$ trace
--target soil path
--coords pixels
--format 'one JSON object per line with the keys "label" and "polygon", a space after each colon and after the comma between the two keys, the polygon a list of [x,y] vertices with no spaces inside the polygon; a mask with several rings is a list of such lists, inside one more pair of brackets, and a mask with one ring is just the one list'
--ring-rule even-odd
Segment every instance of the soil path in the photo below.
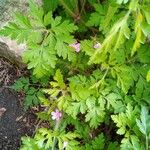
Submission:
{"label": "soil path", "polygon": [[29,112],[29,111],[25,113],[21,105],[22,101],[21,101],[23,97],[18,95],[18,93],[12,90],[9,86],[10,84],[11,86],[18,77],[18,70],[20,73],[20,70],[19,70],[6,60],[2,58],[0,58],[0,150],[19,150],[21,141],[21,136],[28,135],[32,135],[34,128],[34,121],[33,123],[29,123],[34,119],[31,119],[31,117],[35,119],[35,117],[33,117],[33,114]]}
{"label": "soil path", "polygon": [[23,113],[20,107],[18,106],[17,102],[18,102],[17,98],[16,93],[12,92],[11,90],[4,88],[0,88],[0,108],[3,108],[4,112],[1,113],[0,120],[0,150],[16,150],[19,148],[20,140],[21,137],[24,133],[24,127],[22,123],[18,121],[17,123],[17,118],[19,118]]}

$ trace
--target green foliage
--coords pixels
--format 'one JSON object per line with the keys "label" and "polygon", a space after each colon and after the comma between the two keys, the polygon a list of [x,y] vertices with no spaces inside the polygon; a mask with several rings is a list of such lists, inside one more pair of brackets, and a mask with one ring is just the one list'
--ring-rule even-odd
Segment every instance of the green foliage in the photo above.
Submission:
{"label": "green foliage", "polygon": [[[22,140],[24,144],[25,145],[21,147],[22,150],[29,149],[33,150],[35,147],[35,150],[45,149],[44,150],[52,149],[53,141],[53,139],[57,138],[58,146],[59,149],[63,149],[63,141],[64,141],[68,142],[67,149],[68,150],[75,149],[75,148],[78,144],[78,142],[74,140],[79,135],[69,132],[66,134],[62,132],[63,133],[60,133],[56,131],[54,133],[54,131],[43,128],[41,128],[36,134],[34,138],[36,139],[24,138],[22,138]],[[33,145],[29,143],[32,141],[33,142]],[[34,145],[34,143],[35,143],[37,144]]]}
{"label": "green foliage", "polygon": [[141,118],[140,116],[141,120],[142,121],[138,120],[136,121],[138,126],[139,127],[141,132],[145,135],[148,135],[150,131],[148,131],[149,129],[149,124],[150,118],[149,117],[147,108],[143,106],[141,112]]}
{"label": "green foliage", "polygon": [[150,138],[149,136],[150,130],[150,125],[149,127],[150,123],[150,117],[148,111],[148,109],[146,107],[142,106],[141,111],[141,113],[140,120],[137,119],[136,121],[137,125],[142,133],[145,135],[145,142],[146,140],[145,144],[146,142],[145,146],[146,144],[146,149],[149,149],[149,143],[148,142]]}
{"label": "green foliage", "polygon": [[22,141],[23,145],[26,145],[24,146],[23,146],[19,149],[22,150],[40,150],[40,149],[37,145],[35,140],[30,138],[31,137],[22,137]]}
{"label": "green foliage", "polygon": [[150,70],[149,70],[146,78],[149,83],[150,80]]}
{"label": "green foliage", "polygon": [[42,91],[34,87],[33,88],[34,83],[33,85],[31,84],[30,83],[29,78],[27,78],[21,77],[21,78],[17,80],[14,84],[14,85],[11,86],[11,88],[18,92],[23,92],[25,93],[24,104],[24,109],[26,110],[30,107],[35,106],[33,105],[38,105],[39,103],[40,102],[38,97],[39,97],[43,96]]}
{"label": "green foliage", "polygon": [[112,70],[112,74],[113,76],[117,76],[117,84],[126,94],[130,88],[131,87],[133,86],[134,82],[135,79],[136,81],[136,77],[134,71],[131,67],[124,65],[118,66],[116,65]]}
{"label": "green foliage", "polygon": [[105,8],[101,5],[95,4],[93,5],[96,12],[91,13],[90,17],[87,23],[88,26],[96,26],[97,27],[98,26],[99,27],[102,22],[104,18],[104,16],[106,12],[104,9]]}
{"label": "green foliage", "polygon": [[88,144],[87,143],[83,149],[90,150],[92,149],[97,150],[103,150],[105,145],[105,141],[104,136],[105,135],[101,134],[93,140]]}
{"label": "green foliage", "polygon": [[150,141],[150,117],[149,113],[150,99],[150,52],[150,0],[144,0],[82,0],[78,1],[74,0],[43,0],[42,6],[37,6],[34,0],[29,0],[29,11],[25,16],[17,12],[14,20],[0,30],[0,35],[7,36],[21,43],[25,43],[27,48],[23,55],[23,60],[32,71],[32,76],[28,78],[21,78],[11,87],[25,95],[24,105],[26,109],[40,103],[42,110],[36,114],[39,120],[48,124],[47,128],[40,126],[33,137],[23,137],[21,149],[24,150],[66,150],[111,150],[115,149],[120,150],[146,150],[150,149],[149,143]]}
{"label": "green foliage", "polygon": [[116,51],[124,42],[126,38],[129,39],[130,32],[130,28],[129,30],[127,22],[129,15],[129,13],[128,13],[122,18],[113,26],[105,40],[104,40],[102,45],[101,48],[96,50],[95,54],[91,57],[90,62],[90,63],[92,62],[96,63],[100,63],[106,60],[107,58],[107,53],[112,53],[108,51],[112,50],[110,51]]}
{"label": "green foliage", "polygon": [[[133,120],[133,117],[136,117],[137,113],[137,111],[138,110],[134,109],[133,108],[130,104],[127,105],[127,109],[125,113],[121,112],[121,113],[117,115],[113,115],[111,116],[113,121],[116,123],[117,127],[119,127],[118,131],[116,132],[121,135],[126,134],[126,136],[129,136],[130,134],[130,128],[133,129],[134,129],[135,124],[135,120]],[[129,131],[126,129],[129,128]]]}
{"label": "green foliage", "polygon": [[119,4],[123,4],[121,3],[125,4],[130,0],[117,0],[118,5]]}
{"label": "green foliage", "polygon": [[[32,17],[32,18],[17,14],[14,22],[9,24],[3,28],[0,32],[0,35],[9,36],[13,39],[17,39],[19,43],[21,43],[25,41],[27,41],[28,49],[23,56],[24,62],[28,63],[28,69],[33,69],[33,74],[40,78],[41,77],[45,75],[52,74],[53,68],[55,68],[56,62],[58,58],[56,56],[63,57],[63,59],[69,58],[67,59],[72,62],[75,58],[75,52],[67,45],[74,42],[75,42],[71,33],[78,29],[77,28],[74,24],[69,22],[68,20],[62,21],[62,18],[58,16],[59,17],[53,18],[52,16],[52,12],[49,12],[45,15],[43,9],[38,7],[33,1],[30,1],[29,6],[30,4],[30,10],[29,15],[33,16]],[[52,26],[48,29],[47,26]],[[45,62],[44,64],[42,63]]]}
{"label": "green foliage", "polygon": [[[46,14],[48,11],[53,11],[57,8],[58,4],[58,0],[43,0],[43,8]],[[52,5],[49,5],[50,4]]]}

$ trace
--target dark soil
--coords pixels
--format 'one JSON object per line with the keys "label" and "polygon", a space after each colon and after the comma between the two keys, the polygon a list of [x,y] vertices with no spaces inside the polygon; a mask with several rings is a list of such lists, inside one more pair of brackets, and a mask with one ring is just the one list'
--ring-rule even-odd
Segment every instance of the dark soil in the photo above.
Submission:
{"label": "dark soil", "polygon": [[1,58],[0,59],[0,150],[18,150],[20,147],[21,140],[21,136],[26,135],[32,135],[34,129],[34,125],[33,125],[36,119],[35,116],[31,113],[25,113],[21,105],[21,101],[23,98],[10,88],[9,85],[11,85],[14,81],[14,80],[20,76],[21,72],[21,71],[16,68],[7,61]]}

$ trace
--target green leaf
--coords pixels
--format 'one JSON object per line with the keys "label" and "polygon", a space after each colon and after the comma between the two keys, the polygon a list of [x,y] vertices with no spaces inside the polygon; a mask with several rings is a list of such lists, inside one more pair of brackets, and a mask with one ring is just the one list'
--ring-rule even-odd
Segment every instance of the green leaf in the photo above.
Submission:
{"label": "green leaf", "polygon": [[82,145],[82,149],[80,150],[86,150],[84,149],[89,150],[103,150],[105,147],[105,140],[106,140],[103,133],[100,134],[93,139],[92,139],[83,146]]}
{"label": "green leaf", "polygon": [[121,112],[118,116],[116,115],[112,115],[111,117],[114,122],[117,123],[117,127],[119,127],[119,130],[116,132],[120,135],[121,135],[125,134],[126,130],[126,120],[127,122],[126,116],[122,113]]}
{"label": "green leaf", "polygon": [[[15,21],[10,22],[8,25],[3,27],[0,31],[0,35],[7,36],[8,36],[12,39],[18,40],[16,41],[19,43],[23,43],[29,41],[29,39],[35,37],[35,38],[37,37],[32,35],[39,35],[43,33],[44,27],[43,22],[43,15],[44,15],[42,10],[41,9],[39,10],[36,4],[31,0],[29,2],[31,11],[32,19],[28,17],[23,15],[20,13],[16,13],[14,20]],[[38,33],[37,29],[43,29],[39,32]]]}
{"label": "green leaf", "polygon": [[73,37],[67,34],[70,33],[71,33],[77,30],[78,29],[77,26],[76,26],[72,23],[71,23],[67,20],[66,20],[62,22],[61,21],[62,18],[60,17],[56,17],[52,22],[52,29],[55,33],[56,35],[63,34],[65,35],[66,33],[70,38]]}
{"label": "green leaf", "polygon": [[79,76],[74,76],[70,78],[69,79],[70,82],[69,85],[72,98],[73,99],[78,101],[85,100],[94,92],[88,88],[90,88],[89,81],[87,81],[86,77],[81,75],[77,75]]}
{"label": "green leaf", "polygon": [[119,4],[123,4],[121,3],[125,4],[130,0],[117,0],[118,5]]}
{"label": "green leaf", "polygon": [[[48,74],[49,73],[53,73],[51,72],[53,68],[55,68],[56,63],[57,59],[55,55],[55,51],[56,50],[52,49],[51,45],[47,46],[41,46],[37,44],[33,43],[30,43],[29,50],[25,51],[23,57],[24,62],[28,63],[28,69],[33,69],[33,74],[37,76],[36,77],[40,78],[41,77]],[[53,40],[53,36],[52,35],[50,40]],[[50,42],[49,44],[51,44]],[[51,50],[50,48],[51,46]]]}
{"label": "green leaf", "polygon": [[26,92],[26,96],[24,102],[24,107],[26,111],[29,107],[30,107],[38,105],[40,101],[39,102],[38,95],[39,97],[42,93],[34,88],[33,87],[29,88],[30,89]]}
{"label": "green leaf", "polygon": [[141,76],[137,82],[136,86],[136,90],[135,93],[138,98],[142,98],[142,96],[144,92],[146,86],[143,79],[142,78]]}
{"label": "green leaf", "polygon": [[21,14],[22,13],[17,13],[15,14],[15,18],[16,20],[18,25],[24,28],[28,28],[27,27],[31,28],[31,24],[30,21],[28,17]]}
{"label": "green leaf", "polygon": [[90,56],[92,56],[95,51],[94,47],[93,49],[94,44],[92,40],[83,40],[85,41],[81,41],[81,48],[85,53],[86,54]]}
{"label": "green leaf", "polygon": [[130,31],[130,30],[127,23],[128,18],[130,13],[128,13],[116,23],[114,25],[111,29],[107,36],[103,42],[101,48],[96,50],[96,51],[92,57],[90,59],[89,63],[100,63],[106,61],[108,53],[111,55],[112,51],[112,48],[114,52],[115,51],[125,42],[126,38],[129,39]]}
{"label": "green leaf", "polygon": [[86,112],[86,105],[84,101],[80,101],[82,102],[78,102],[74,103],[76,102],[73,103],[69,106],[68,107],[65,111],[66,111],[66,113],[73,117],[75,120],[77,116],[80,112],[83,114]]}
{"label": "green leaf", "polygon": [[27,91],[29,87],[29,78],[26,78],[22,77],[18,79],[11,87],[13,89],[19,92],[20,91],[24,90]]}
{"label": "green leaf", "polygon": [[57,8],[58,4],[59,1],[57,0],[43,0],[43,8],[46,13],[50,11],[52,11],[52,12]]}
{"label": "green leaf", "polygon": [[148,109],[146,107],[142,106],[141,111],[140,121],[139,119],[136,119],[136,121],[137,125],[142,133],[146,136],[147,136],[149,132],[148,133],[148,129],[150,132],[150,117],[148,113]]}
{"label": "green leaf", "polygon": [[94,27],[100,26],[100,25],[104,18],[105,13],[106,13],[102,5],[100,4],[95,4],[93,5],[94,7],[96,12],[92,13],[91,14],[89,19],[87,23],[86,22],[87,26],[96,26]]}
{"label": "green leaf", "polygon": [[112,52],[109,58],[109,64],[113,65],[114,63],[114,65],[119,64],[124,64],[125,62],[126,57],[125,50],[122,48],[121,48],[116,51]]}
{"label": "green leaf", "polygon": [[62,41],[61,39],[63,39],[63,37],[59,39],[57,39],[57,42],[55,48],[57,51],[58,56],[61,57],[62,55],[63,59],[69,58],[67,59],[70,61],[74,61],[76,58],[75,52]]}
{"label": "green leaf", "polygon": [[109,24],[112,19],[118,8],[118,5],[114,5],[110,4],[107,11],[107,14],[104,20],[103,25],[104,27],[102,28],[106,28]]}
{"label": "green leaf", "polygon": [[[134,150],[144,150],[143,144],[142,146],[140,143],[140,141],[137,136],[134,136],[132,135],[130,136],[132,145]],[[143,147],[143,148],[142,149],[142,147]]]}
{"label": "green leaf", "polygon": [[44,12],[42,7],[39,7],[35,1],[36,0],[29,0],[29,9],[30,7],[29,15],[33,17],[34,19],[32,20],[32,24],[34,24],[35,26],[39,25],[37,26],[44,27],[43,20]]}
{"label": "green leaf", "polygon": [[121,150],[134,150],[129,138],[124,138],[121,142],[121,146],[120,144]]}
{"label": "green leaf", "polygon": [[143,21],[141,25],[142,31],[146,38],[147,37],[150,35],[150,25],[147,23]]}
{"label": "green leaf", "polygon": [[[75,0],[60,0],[60,6],[61,4],[64,8],[66,13],[70,15],[70,16],[74,16],[74,13],[73,12],[79,13],[78,12],[78,8],[79,2]],[[68,8],[69,8],[69,9],[68,10]]]}
{"label": "green leaf", "polygon": [[[60,110],[67,110],[67,109],[70,105],[71,98],[69,97],[71,96],[63,96],[59,98],[58,97],[58,101],[57,105]],[[75,115],[74,114],[74,116],[75,116]]]}
{"label": "green leaf", "polygon": [[117,64],[114,68],[114,70],[112,70],[112,75],[113,73],[116,74],[117,78],[117,86],[121,88],[125,94],[126,93],[127,93],[130,88],[131,87],[132,87],[134,83],[134,79],[135,81],[136,79],[137,78],[135,73],[134,72],[134,71],[131,67],[124,65],[117,66]]}
{"label": "green leaf", "polygon": [[33,139],[29,137],[23,137],[21,138],[22,144],[22,145],[20,149],[21,150],[42,150],[41,147],[40,149],[36,143],[36,140]]}
{"label": "green leaf", "polygon": [[129,6],[129,10],[135,12],[133,11],[137,11],[139,6],[139,1],[137,0],[132,0],[134,1],[130,1]]}
{"label": "green leaf", "polygon": [[140,46],[141,43],[143,43],[142,33],[143,35],[141,25],[143,21],[143,16],[141,12],[139,10],[137,13],[135,25],[135,29],[136,37],[133,47],[131,54],[131,55],[135,55],[134,54]]}
{"label": "green leaf", "polygon": [[93,141],[92,139],[92,146],[94,150],[97,150],[95,149],[100,150],[104,150],[105,142],[105,138],[102,132],[101,134],[100,134],[95,138],[94,139]]}
{"label": "green leaf", "polygon": [[135,106],[134,110],[133,108],[130,103],[129,105],[128,103],[126,110],[126,112],[122,113],[124,112],[122,112],[117,115],[113,115],[111,116],[112,120],[117,124],[115,125],[119,128],[117,132],[119,135],[127,134],[126,135],[127,137],[129,133],[127,133],[131,131],[129,130],[134,130],[136,122],[134,121],[136,120],[132,119],[136,117],[138,113],[138,110]]}
{"label": "green leaf", "polygon": [[88,108],[87,113],[85,117],[86,117],[85,121],[87,122],[89,121],[91,127],[95,128],[101,123],[99,122],[103,122],[105,114],[102,108],[101,110],[100,107],[96,105],[96,99],[93,97],[89,97],[91,98],[88,98],[86,102],[87,108]]}
{"label": "green leaf", "polygon": [[106,101],[107,99],[107,103],[108,109],[110,109],[109,106],[110,104],[113,108],[115,113],[122,112],[124,109],[124,105],[121,100],[122,100],[122,99],[121,95],[120,95],[116,93],[110,93],[106,96],[105,97]]}
{"label": "green leaf", "polygon": [[67,59],[70,61],[76,60],[75,59],[75,52],[67,45],[70,44],[71,44],[75,42],[75,40],[74,40],[72,35],[69,34],[73,32],[78,29],[77,28],[73,23],[69,23],[69,21],[65,21],[61,23],[61,18],[56,17],[54,21],[53,19],[52,26],[52,30],[55,34],[56,38],[56,44],[55,48],[59,57],[61,57],[62,55],[63,59],[69,58]]}
{"label": "green leaf", "polygon": [[49,120],[49,114],[46,112],[40,112],[36,114],[38,119],[43,120],[41,121],[45,121]]}
{"label": "green leaf", "polygon": [[145,6],[147,5],[143,5],[142,9],[144,13],[147,23],[150,25],[150,14],[149,5]]}
{"label": "green leaf", "polygon": [[[19,42],[17,43],[22,43],[28,40],[27,38],[29,37],[32,31],[32,29],[27,26],[28,27],[23,27],[18,25],[14,23],[9,23],[8,26],[3,27],[2,31],[1,29],[0,31],[0,35],[5,36],[10,36],[11,39],[15,39]],[[17,23],[17,20],[16,21]]]}
{"label": "green leaf", "polygon": [[149,83],[150,80],[150,69],[147,74],[146,79]]}
{"label": "green leaf", "polygon": [[144,145],[145,144],[141,144],[139,138],[138,137],[134,135],[129,135],[131,136],[124,138],[121,142],[121,146],[120,144],[121,150],[145,150]]}
{"label": "green leaf", "polygon": [[77,30],[77,26],[76,26],[68,20],[62,21],[62,17],[56,16],[58,17],[53,18],[52,13],[51,11],[46,14],[44,14],[44,12],[42,8],[36,5],[35,1],[33,0],[29,0],[29,4],[30,10],[28,14],[28,17],[25,16],[20,14],[16,14],[16,19],[12,22],[11,22],[0,31],[0,35],[6,36],[10,36],[12,39],[16,39],[20,43],[26,43],[28,51],[27,49],[23,55],[23,59],[25,63],[28,63],[28,69],[33,69],[33,74],[37,76],[36,77],[40,78],[44,76],[48,76],[53,74],[57,59],[57,56],[62,57],[65,59],[67,58],[70,61],[75,62],[76,58],[76,54],[75,51],[68,45],[76,42],[72,34],[74,32]]}
{"label": "green leaf", "polygon": [[50,24],[52,21],[52,12],[51,11],[47,13],[44,17],[44,25],[46,26],[50,25]]}
{"label": "green leaf", "polygon": [[114,149],[119,150],[119,147],[117,142],[110,142],[108,146],[108,149],[106,150],[113,150]]}
{"label": "green leaf", "polygon": [[58,68],[58,71],[57,69],[54,77],[54,80],[57,81],[57,82],[61,89],[64,89],[65,88],[65,84],[63,80],[63,76],[60,70]]}
{"label": "green leaf", "polygon": [[141,45],[140,49],[138,50],[138,54],[140,61],[140,62],[145,64],[146,63],[150,63],[150,55],[149,51],[150,47],[148,44],[143,44],[145,45]]}
{"label": "green leaf", "polygon": [[36,139],[36,142],[39,147],[43,149],[47,149],[46,150],[51,148],[53,144],[53,139],[52,141],[53,137],[55,137],[56,133],[58,136],[58,133],[54,131],[54,132],[51,130],[49,130],[45,128],[40,128],[37,132],[34,138]]}

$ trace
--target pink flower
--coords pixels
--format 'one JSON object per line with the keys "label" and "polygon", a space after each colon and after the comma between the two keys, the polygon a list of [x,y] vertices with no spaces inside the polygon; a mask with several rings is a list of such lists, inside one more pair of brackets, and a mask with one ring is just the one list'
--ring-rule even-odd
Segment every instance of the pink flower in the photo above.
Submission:
{"label": "pink flower", "polygon": [[97,49],[101,47],[101,44],[100,43],[96,43],[93,47],[93,48]]}
{"label": "pink flower", "polygon": [[74,48],[77,53],[80,52],[80,43],[72,43],[74,44],[69,44],[70,47]]}
{"label": "pink flower", "polygon": [[56,111],[51,112],[52,118],[54,120],[59,121],[62,116],[62,113],[57,109],[54,110]]}
{"label": "pink flower", "polygon": [[64,141],[63,145],[63,149],[67,147],[68,143],[67,141]]}

